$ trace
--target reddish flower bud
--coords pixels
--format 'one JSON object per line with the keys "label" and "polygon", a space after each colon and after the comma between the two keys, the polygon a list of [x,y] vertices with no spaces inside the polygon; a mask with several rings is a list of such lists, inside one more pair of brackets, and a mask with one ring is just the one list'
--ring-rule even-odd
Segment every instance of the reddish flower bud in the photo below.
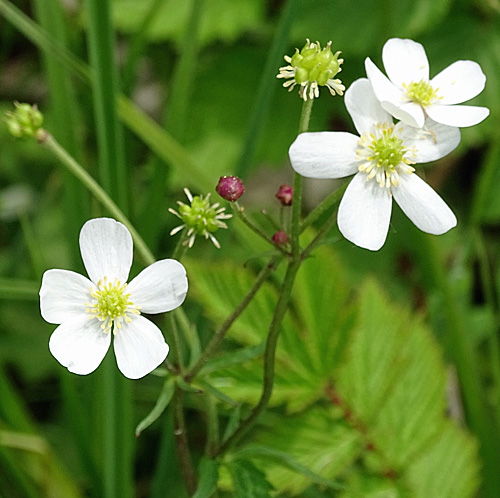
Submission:
{"label": "reddish flower bud", "polygon": [[292,204],[293,194],[293,187],[289,185],[285,184],[282,184],[279,188],[277,193],[276,196],[280,201],[282,205],[286,206],[290,206]]}
{"label": "reddish flower bud", "polygon": [[282,246],[287,244],[289,242],[289,238],[287,234],[282,230],[280,230],[274,234],[272,238],[273,242],[278,245]]}
{"label": "reddish flower bud", "polygon": [[241,179],[235,176],[224,176],[220,178],[215,190],[222,198],[228,201],[233,202],[239,199],[244,192],[245,191],[245,187]]}

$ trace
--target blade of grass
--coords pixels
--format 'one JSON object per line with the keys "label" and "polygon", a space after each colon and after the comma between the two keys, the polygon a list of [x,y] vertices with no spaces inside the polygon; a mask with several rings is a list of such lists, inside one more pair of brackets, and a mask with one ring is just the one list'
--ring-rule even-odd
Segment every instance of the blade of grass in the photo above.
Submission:
{"label": "blade of grass", "polygon": [[498,460],[500,453],[500,442],[497,437],[498,427],[491,417],[483,391],[477,354],[472,348],[464,326],[467,321],[463,316],[454,294],[453,289],[444,269],[443,260],[437,241],[430,235],[418,232],[417,247],[420,260],[420,267],[435,289],[439,291],[443,301],[443,313],[447,322],[445,341],[445,347],[457,369],[468,423],[470,428],[479,439],[483,468],[483,482],[484,496],[493,498],[500,487],[500,473],[498,473]]}
{"label": "blade of grass", "polygon": [[[101,184],[110,197],[116,202],[123,212],[127,212],[128,176],[125,161],[123,131],[117,116],[116,101],[118,94],[118,77],[115,63],[114,44],[114,35],[110,15],[110,4],[108,0],[86,0],[85,4],[88,17],[88,39],[89,57],[93,73],[93,89],[95,124],[97,130],[98,172]],[[101,380],[103,417],[101,419],[104,429],[102,441],[102,459],[104,498],[128,498],[132,496],[132,448],[130,443],[133,432],[131,421],[131,397],[130,386],[117,370],[113,356],[109,352],[103,363]]]}

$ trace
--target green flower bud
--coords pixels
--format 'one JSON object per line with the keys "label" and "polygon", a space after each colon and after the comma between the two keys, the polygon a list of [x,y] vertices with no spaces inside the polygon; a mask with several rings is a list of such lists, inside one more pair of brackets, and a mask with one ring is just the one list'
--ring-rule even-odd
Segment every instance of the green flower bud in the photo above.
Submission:
{"label": "green flower bud", "polygon": [[187,238],[184,243],[189,247],[193,246],[196,236],[201,235],[207,239],[210,238],[216,247],[220,249],[220,245],[217,240],[212,234],[220,228],[227,228],[226,224],[223,220],[231,218],[233,215],[224,213],[225,209],[220,207],[218,203],[210,204],[210,194],[203,196],[193,196],[188,189],[184,189],[190,203],[188,204],[178,201],[179,208],[178,212],[169,208],[169,212],[180,218],[183,224],[173,229],[169,235],[174,235],[183,229],[187,229]]}
{"label": "green flower bud", "polygon": [[16,138],[27,137],[34,137],[43,125],[43,115],[38,109],[36,105],[32,105],[25,103],[15,103],[16,108],[14,112],[7,112],[5,119],[9,132]]}
{"label": "green flower bud", "polygon": [[277,77],[289,79],[282,85],[292,90],[296,84],[300,85],[299,95],[305,100],[319,96],[319,86],[326,86],[332,95],[342,95],[345,88],[339,79],[333,79],[340,72],[343,59],[339,59],[340,51],[333,54],[331,50],[331,41],[322,49],[319,42],[311,43],[308,39],[300,52],[297,48],[295,53],[292,57],[284,56],[289,65],[281,68]]}

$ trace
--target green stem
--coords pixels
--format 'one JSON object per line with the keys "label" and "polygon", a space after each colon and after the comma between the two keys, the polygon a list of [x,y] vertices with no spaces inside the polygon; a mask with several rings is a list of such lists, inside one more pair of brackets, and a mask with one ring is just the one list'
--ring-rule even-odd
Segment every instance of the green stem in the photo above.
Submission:
{"label": "green stem", "polygon": [[323,200],[307,217],[304,221],[301,226],[301,232],[316,222],[321,216],[339,203],[347,187],[348,183],[347,182],[341,186],[334,191]]}
{"label": "green stem", "polygon": [[217,330],[200,357],[196,363],[184,377],[186,382],[190,382],[193,380],[204,365],[220,345],[230,327],[246,308],[255,296],[257,292],[265,281],[279,260],[278,256],[274,256],[260,272],[251,288],[239,304],[224,322]]}
{"label": "green stem", "polygon": [[114,218],[124,224],[130,232],[134,241],[136,251],[138,252],[146,264],[151,264],[155,262],[155,258],[129,220],[121,210],[102,188],[79,163],[76,162],[71,156],[54,138],[54,137],[44,130],[39,130],[37,137],[41,143],[51,150],[68,170],[78,178],[78,179]]}
{"label": "green stem", "polygon": [[181,376],[185,368],[183,356],[182,341],[181,341],[177,324],[175,320],[174,313],[168,313],[167,318],[168,323],[171,334],[173,341],[175,357],[179,366],[179,369]]}
{"label": "green stem", "polygon": [[301,263],[301,259],[296,259],[289,262],[284,280],[281,289],[280,297],[277,303],[267,338],[264,356],[264,371],[263,388],[259,402],[253,409],[248,416],[219,448],[216,455],[222,454],[242,437],[251,429],[262,413],[267,407],[271,397],[274,384],[275,360],[276,349],[283,318],[288,307],[295,278]]}
{"label": "green stem", "polygon": [[236,201],[234,204],[232,202],[231,206],[238,217],[244,224],[260,237],[268,243],[278,250],[284,255],[288,255],[287,251],[281,246],[276,244],[258,227],[247,217],[244,211],[244,208],[240,206]]}
{"label": "green stem", "polygon": [[196,492],[197,484],[197,480],[191,458],[187,436],[184,415],[183,401],[184,391],[177,387],[176,388],[173,401],[174,413],[174,433],[176,448],[182,475],[188,492],[191,496]]}
{"label": "green stem", "polygon": [[[300,237],[300,221],[302,206],[302,176],[295,172],[294,176],[292,209],[291,232],[292,255],[296,260],[299,256],[300,250],[299,235]],[[303,103],[298,132],[300,134],[308,130],[312,107],[313,99],[308,99]]]}

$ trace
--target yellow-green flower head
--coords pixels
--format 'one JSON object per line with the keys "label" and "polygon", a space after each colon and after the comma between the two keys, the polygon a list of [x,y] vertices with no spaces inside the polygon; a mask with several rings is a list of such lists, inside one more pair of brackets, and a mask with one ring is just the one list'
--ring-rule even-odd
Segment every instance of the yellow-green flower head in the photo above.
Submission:
{"label": "yellow-green flower head", "polygon": [[311,42],[307,38],[306,43],[300,52],[297,48],[295,53],[292,57],[286,56],[284,58],[289,65],[280,68],[277,78],[284,78],[290,80],[284,82],[283,86],[288,87],[290,92],[297,84],[300,85],[299,96],[305,100],[319,97],[319,86],[326,86],[332,95],[343,95],[345,88],[340,79],[333,79],[341,70],[340,66],[343,62],[343,59],[339,59],[340,51],[333,54],[331,50],[331,41],[322,49],[319,42]]}
{"label": "yellow-green flower head", "polygon": [[171,236],[186,228],[187,230],[187,237],[184,244],[191,248],[197,235],[201,235],[211,240],[216,247],[221,248],[219,243],[213,234],[220,228],[227,228],[227,224],[223,220],[231,218],[233,215],[224,213],[225,207],[220,207],[220,203],[210,204],[210,194],[203,196],[193,196],[189,190],[185,187],[184,191],[188,199],[190,204],[186,204],[178,200],[179,210],[178,212],[170,208],[169,211],[182,220],[183,224],[173,229],[170,233]]}
{"label": "yellow-green flower head", "polygon": [[38,109],[36,105],[32,105],[25,103],[17,103],[16,101],[15,106],[16,108],[14,112],[7,112],[5,119],[9,132],[16,138],[27,137],[34,137],[43,124],[43,115]]}

